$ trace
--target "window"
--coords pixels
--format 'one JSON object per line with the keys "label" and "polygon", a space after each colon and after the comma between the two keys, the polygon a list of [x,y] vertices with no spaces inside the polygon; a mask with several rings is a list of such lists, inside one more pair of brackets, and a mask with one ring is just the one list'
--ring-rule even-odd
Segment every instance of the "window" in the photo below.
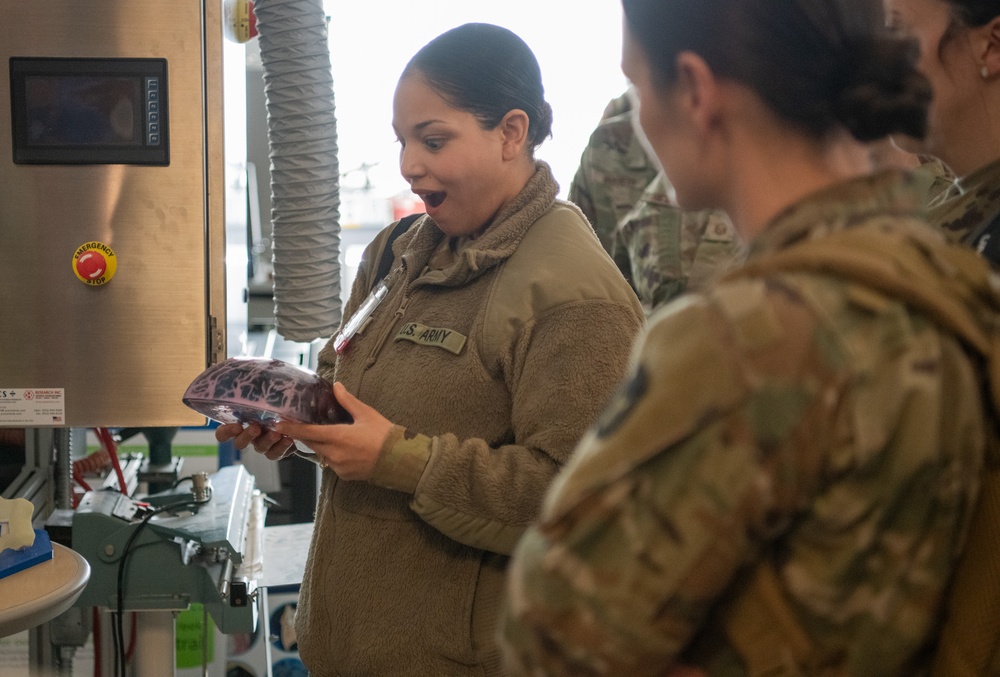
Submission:
{"label": "window", "polygon": [[373,197],[388,197],[409,191],[398,171],[398,150],[391,127],[391,100],[399,75],[408,60],[419,48],[444,31],[467,22],[495,23],[516,32],[531,47],[540,63],[547,99],[554,109],[553,138],[546,140],[536,155],[551,165],[564,198],[579,162],[580,156],[608,101],[624,92],[627,83],[620,70],[621,8],[617,2],[586,3],[579,0],[508,0],[499,3],[482,0],[429,0],[420,4],[398,0],[372,0],[362,3],[326,2],[337,113],[341,173],[352,172],[342,182],[342,189],[370,182]]}

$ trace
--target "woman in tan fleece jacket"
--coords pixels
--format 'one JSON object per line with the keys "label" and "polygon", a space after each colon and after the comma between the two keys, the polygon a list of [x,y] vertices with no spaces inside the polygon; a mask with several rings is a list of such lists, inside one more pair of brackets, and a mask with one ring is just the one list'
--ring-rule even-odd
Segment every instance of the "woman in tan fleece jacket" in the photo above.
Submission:
{"label": "woman in tan fleece jacket", "polygon": [[[281,424],[273,432],[224,426],[220,436],[235,435],[238,448],[251,443],[271,459],[285,456],[293,438],[310,446],[326,469],[298,611],[297,626],[300,653],[314,677],[349,675],[446,677],[502,674],[493,637],[508,556],[521,533],[536,518],[544,491],[625,372],[631,345],[644,320],[638,301],[576,206],[556,200],[558,188],[546,164],[534,160],[533,151],[550,132],[551,117],[534,54],[515,34],[496,26],[470,23],[443,34],[423,48],[407,66],[396,89],[393,126],[401,145],[400,170],[429,212],[394,242],[386,296],[364,327],[338,355],[332,340],[320,355],[320,373],[336,382],[335,395],[355,419],[353,424],[321,426]],[[370,294],[390,230],[386,229],[367,249],[344,316],[349,319]]]}

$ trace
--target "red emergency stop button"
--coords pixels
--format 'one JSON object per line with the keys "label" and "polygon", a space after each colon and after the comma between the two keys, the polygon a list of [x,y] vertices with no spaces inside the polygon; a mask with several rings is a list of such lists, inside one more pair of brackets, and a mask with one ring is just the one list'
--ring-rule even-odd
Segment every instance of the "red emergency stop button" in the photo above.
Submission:
{"label": "red emergency stop button", "polygon": [[107,269],[107,262],[105,257],[100,252],[94,251],[87,251],[77,259],[76,266],[78,273],[87,280],[92,280],[97,279],[103,276]]}
{"label": "red emergency stop button", "polygon": [[86,243],[77,248],[73,256],[73,270],[78,279],[91,286],[100,286],[110,281],[116,272],[117,258],[114,252],[110,247],[103,243],[94,241]]}

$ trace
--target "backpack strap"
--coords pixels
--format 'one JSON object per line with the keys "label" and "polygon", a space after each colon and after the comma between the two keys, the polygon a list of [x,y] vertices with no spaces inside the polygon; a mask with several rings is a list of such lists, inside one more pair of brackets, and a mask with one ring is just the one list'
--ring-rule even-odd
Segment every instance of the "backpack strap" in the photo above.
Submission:
{"label": "backpack strap", "polygon": [[409,215],[399,220],[389,235],[382,250],[382,251],[375,277],[372,282],[371,289],[375,288],[381,280],[387,276],[394,260],[394,255],[392,249],[393,244],[397,238],[408,230],[410,226],[423,216],[423,212]]}

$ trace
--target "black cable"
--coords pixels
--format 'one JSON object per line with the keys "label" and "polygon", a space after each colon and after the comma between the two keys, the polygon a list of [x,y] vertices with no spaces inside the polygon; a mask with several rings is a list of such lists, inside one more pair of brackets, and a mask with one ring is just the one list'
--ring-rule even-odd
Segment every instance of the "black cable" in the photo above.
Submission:
{"label": "black cable", "polygon": [[112,623],[111,633],[113,641],[114,653],[114,673],[115,677],[119,677],[119,658],[120,654],[119,649],[118,622],[117,623],[118,613],[111,613],[111,625]]}
{"label": "black cable", "polygon": [[180,485],[183,481],[193,480],[194,475],[190,475],[178,479],[171,485],[171,489],[173,489]]}
{"label": "black cable", "polygon": [[153,517],[164,512],[184,507],[196,507],[207,503],[209,499],[199,501],[187,500],[161,506],[152,510],[144,516],[141,522],[129,537],[125,545],[119,564],[117,579],[117,612],[112,618],[112,630],[115,653],[115,666],[114,671],[115,677],[125,677],[126,669],[126,655],[123,626],[125,575],[127,560],[134,543]]}

